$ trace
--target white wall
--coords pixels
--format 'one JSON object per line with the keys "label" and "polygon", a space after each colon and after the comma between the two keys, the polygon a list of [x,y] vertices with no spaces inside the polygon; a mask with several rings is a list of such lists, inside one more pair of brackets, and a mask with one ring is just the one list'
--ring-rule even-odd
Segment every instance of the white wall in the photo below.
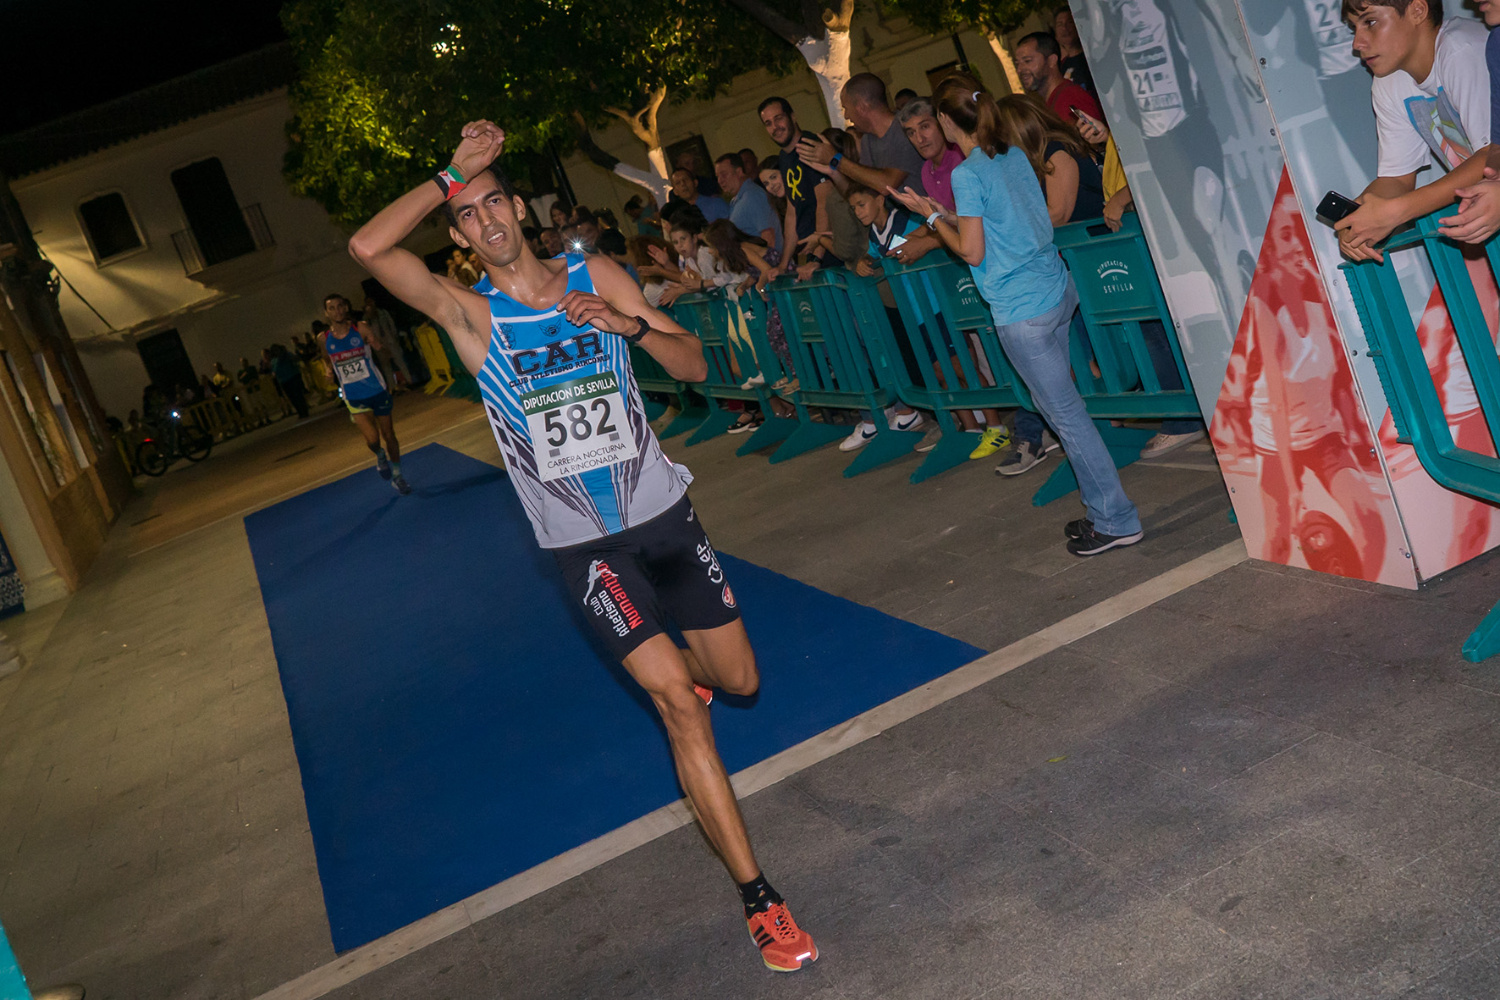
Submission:
{"label": "white wall", "polygon": [[[305,331],[320,314],[323,295],[336,290],[357,299],[363,272],[346,254],[344,234],[315,203],[292,195],[281,174],[290,108],[282,90],[14,181],[12,186],[40,246],[78,292],[63,287],[59,303],[104,409],[118,417],[139,406],[147,376],[129,331],[142,335],[175,326],[196,369],[207,373],[218,360],[233,368],[241,355],[257,358],[263,346]],[[260,205],[276,247],[218,267],[217,289],[186,277],[170,237],[188,226],[169,179],[172,170],[209,157],[219,157],[240,205]],[[95,264],[76,213],[79,203],[110,190],[121,191],[145,239],[145,249],[100,266]],[[82,303],[80,294],[109,321],[107,325]]]}

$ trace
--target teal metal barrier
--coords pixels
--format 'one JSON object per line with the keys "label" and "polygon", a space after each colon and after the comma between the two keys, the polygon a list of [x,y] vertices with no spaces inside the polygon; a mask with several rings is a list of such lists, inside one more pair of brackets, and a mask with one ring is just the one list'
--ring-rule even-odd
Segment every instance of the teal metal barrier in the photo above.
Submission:
{"label": "teal metal barrier", "polygon": [[[943,436],[909,479],[915,484],[968,461],[977,438],[962,431],[952,414],[958,410],[1031,406],[1031,398],[1001,350],[989,307],[977,291],[970,269],[941,252],[932,252],[915,264],[901,265],[888,258],[882,262],[904,327],[900,334],[892,331],[888,353],[902,359],[898,337],[903,337],[912,355],[912,368],[900,363],[891,371],[899,397],[909,405],[934,412]],[[975,356],[982,357],[992,376],[986,379]]]}
{"label": "teal metal barrier", "polygon": [[799,428],[796,420],[776,416],[770,402],[772,387],[782,378],[780,365],[765,336],[764,302],[745,311],[745,330],[738,329],[739,308],[719,290],[683,295],[673,304],[672,312],[681,324],[700,338],[708,366],[707,378],[693,387],[708,399],[708,411],[685,442],[691,446],[723,434],[738,420],[742,411],[725,409],[720,403],[731,400],[758,402],[765,420],[735,452],[743,456],[786,440]]}
{"label": "teal metal barrier", "polygon": [[[689,385],[670,376],[656,359],[642,348],[631,346],[630,351],[631,366],[641,393],[651,392],[671,396],[677,400],[679,413],[658,433],[658,437],[664,439],[686,432],[699,425],[708,414],[708,409],[700,401]],[[666,406],[653,400],[643,399],[648,419],[654,421],[666,411]]]}
{"label": "teal metal barrier", "polygon": [[[1384,243],[1385,263],[1347,263],[1343,266],[1373,360],[1391,409],[1399,441],[1411,444],[1426,472],[1442,486],[1493,503],[1500,503],[1500,459],[1457,446],[1394,268],[1395,252],[1424,252],[1441,289],[1494,446],[1500,447],[1495,428],[1500,428],[1500,361],[1459,246],[1437,234],[1438,218],[1451,213],[1451,205],[1417,221],[1416,228]],[[1462,646],[1463,657],[1477,663],[1500,651],[1500,604],[1496,604]],[[1500,246],[1493,238],[1484,247],[1491,269],[1500,274]]]}
{"label": "teal metal barrier", "polygon": [[[1157,276],[1136,216],[1127,213],[1117,233],[1100,223],[1079,223],[1055,229],[1054,242],[1073,275],[1081,304],[1071,332],[1071,361],[1076,384],[1118,468],[1136,461],[1152,431],[1112,426],[1111,419],[1201,418]],[[1001,349],[988,306],[980,296],[968,269],[942,254],[931,254],[916,264],[905,266],[883,262],[915,360],[916,376],[898,370],[900,396],[907,404],[935,410],[944,437],[911,479],[917,482],[967,461],[974,439],[959,431],[950,410],[1031,407],[1030,396]],[[1038,507],[1078,489],[1071,465],[1065,460],[1032,498]],[[1170,354],[1176,388],[1165,387],[1147,345],[1154,323]],[[988,379],[980,369],[976,353],[990,372]]]}
{"label": "teal metal barrier", "polygon": [[[1126,213],[1117,232],[1098,222],[1081,222],[1060,227],[1054,230],[1054,242],[1074,279],[1080,302],[1071,333],[1071,357],[1075,382],[1118,469],[1139,460],[1142,447],[1154,435],[1152,431],[1112,426],[1113,419],[1202,419],[1165,300],[1137,214]],[[1064,462],[1032,500],[1038,507],[1078,488],[1070,463]],[[1176,388],[1165,388],[1147,344],[1148,328],[1154,324],[1170,352]]]}
{"label": "teal metal barrier", "polygon": [[846,436],[851,427],[812,421],[807,406],[870,411],[877,432],[842,473],[849,478],[910,453],[924,434],[918,431],[898,431],[890,428],[882,410],[899,401],[895,371],[901,361],[887,347],[895,342],[889,319],[879,297],[876,281],[842,269],[816,271],[807,282],[784,277],[769,285],[780,314],[799,388],[789,395],[797,408],[799,427],[771,457],[777,462]]}
{"label": "teal metal barrier", "polygon": [[2,926],[0,926],[0,1000],[31,1000],[32,994],[30,993],[15,956],[9,945]]}

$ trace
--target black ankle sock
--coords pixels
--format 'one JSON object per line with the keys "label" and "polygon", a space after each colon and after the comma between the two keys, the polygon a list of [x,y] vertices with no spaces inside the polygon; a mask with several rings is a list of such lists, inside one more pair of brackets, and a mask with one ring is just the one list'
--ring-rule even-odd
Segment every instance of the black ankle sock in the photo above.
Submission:
{"label": "black ankle sock", "polygon": [[740,891],[747,916],[757,912],[763,912],[773,905],[782,903],[783,899],[767,881],[761,872],[754,879],[745,883],[737,883]]}

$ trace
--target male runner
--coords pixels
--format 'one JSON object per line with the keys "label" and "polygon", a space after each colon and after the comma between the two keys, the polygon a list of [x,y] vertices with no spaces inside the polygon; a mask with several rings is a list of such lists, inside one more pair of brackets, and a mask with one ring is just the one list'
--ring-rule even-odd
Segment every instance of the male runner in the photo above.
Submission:
{"label": "male runner", "polygon": [[[652,698],[665,725],[679,779],[706,835],[740,888],[748,928],[768,968],[789,973],[819,956],[812,938],[799,927],[756,863],[728,775],[716,751],[707,704],[714,688],[749,696],[759,688],[758,670],[732,591],[685,491],[691,476],[666,458],[649,426],[629,361],[629,345],[639,345],[677,379],[700,382],[708,373],[699,340],[649,304],[622,267],[603,255],[537,259],[520,234],[527,206],[493,162],[502,149],[505,133],[487,120],[466,124],[451,166],[384,209],[351,238],[350,251],[387,289],[446,328],[462,361],[480,382],[484,404],[507,468],[541,546],[552,550],[567,584],[599,636]],[[456,243],[475,252],[486,273],[473,291],[430,271],[399,243],[441,205]],[[680,628],[689,648],[680,650],[666,633],[668,618]]]}
{"label": "male runner", "polygon": [[375,336],[369,324],[352,313],[350,301],[341,294],[331,293],[325,298],[324,309],[330,328],[319,335],[319,341],[351,416],[376,460],[377,471],[402,495],[408,495],[412,489],[401,473],[399,443],[395,435],[392,418],[393,401],[375,358],[373,347]]}

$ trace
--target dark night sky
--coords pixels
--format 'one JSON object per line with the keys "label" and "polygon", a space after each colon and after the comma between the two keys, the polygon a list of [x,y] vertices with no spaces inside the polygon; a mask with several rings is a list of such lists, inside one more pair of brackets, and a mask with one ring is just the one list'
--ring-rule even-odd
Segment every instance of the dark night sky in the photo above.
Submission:
{"label": "dark night sky", "polygon": [[0,0],[0,134],[13,132],[199,69],[284,39],[279,20],[280,0],[116,0]]}

